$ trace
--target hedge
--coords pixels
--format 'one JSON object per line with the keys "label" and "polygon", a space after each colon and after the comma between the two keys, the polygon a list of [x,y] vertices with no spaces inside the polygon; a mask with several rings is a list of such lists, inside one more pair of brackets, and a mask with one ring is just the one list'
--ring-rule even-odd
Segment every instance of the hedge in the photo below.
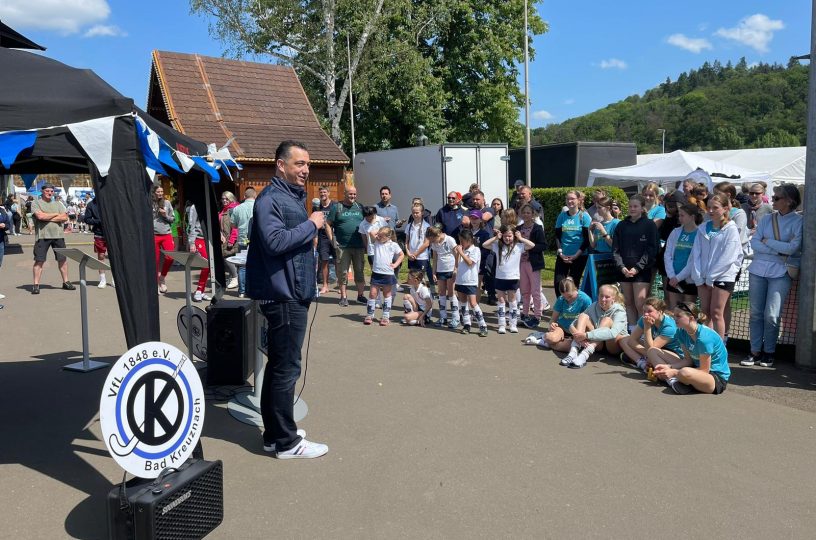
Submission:
{"label": "hedge", "polygon": [[[567,192],[574,190],[584,193],[587,207],[592,204],[592,195],[596,187],[559,187],[557,188],[536,188],[532,190],[533,196],[543,207],[543,221],[549,249],[555,249],[555,238],[553,232],[557,217],[563,209]],[[601,188],[621,206],[621,220],[627,215],[628,205],[628,197],[621,188],[610,186],[605,186]]]}

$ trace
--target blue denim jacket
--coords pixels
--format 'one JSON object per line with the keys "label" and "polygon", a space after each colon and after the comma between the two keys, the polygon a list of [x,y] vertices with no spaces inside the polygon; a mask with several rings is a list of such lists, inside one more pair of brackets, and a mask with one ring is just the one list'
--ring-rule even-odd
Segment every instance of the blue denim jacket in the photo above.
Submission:
{"label": "blue denim jacket", "polygon": [[299,302],[310,301],[315,295],[316,264],[312,242],[317,233],[314,223],[309,220],[305,205],[306,194],[303,188],[274,177],[257,198],[254,206],[252,223],[249,236],[250,246],[247,254],[246,275],[246,288],[248,296],[253,299],[286,302],[295,301]]}

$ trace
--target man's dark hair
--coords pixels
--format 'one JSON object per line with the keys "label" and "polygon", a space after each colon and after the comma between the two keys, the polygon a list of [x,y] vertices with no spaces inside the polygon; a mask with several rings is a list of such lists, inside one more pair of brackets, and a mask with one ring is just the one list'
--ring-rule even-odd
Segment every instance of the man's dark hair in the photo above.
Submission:
{"label": "man's dark hair", "polygon": [[389,186],[385,185],[379,189],[380,194],[382,191],[383,190],[388,190],[389,193],[391,193],[391,190]]}
{"label": "man's dark hair", "polygon": [[368,217],[372,215],[377,215],[377,208],[374,206],[365,206],[363,210],[363,215],[364,217]]}
{"label": "man's dark hair", "polygon": [[275,155],[275,161],[282,159],[284,160],[291,156],[291,148],[298,148],[305,151],[308,151],[308,147],[303,143],[298,141],[292,140],[283,140],[279,145],[276,150]]}
{"label": "man's dark hair", "polygon": [[472,196],[481,195],[484,199],[485,195],[484,192],[478,189],[472,192]]}
{"label": "man's dark hair", "polygon": [[330,191],[328,187],[326,186],[320,186],[318,189],[318,191],[327,190],[325,191]]}

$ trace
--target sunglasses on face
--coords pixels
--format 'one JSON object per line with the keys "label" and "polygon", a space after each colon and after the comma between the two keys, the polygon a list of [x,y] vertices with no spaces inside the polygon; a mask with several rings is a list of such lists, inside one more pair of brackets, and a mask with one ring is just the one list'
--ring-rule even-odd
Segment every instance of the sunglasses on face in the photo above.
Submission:
{"label": "sunglasses on face", "polygon": [[763,192],[749,192],[750,195],[755,195],[759,196],[763,195]]}
{"label": "sunglasses on face", "polygon": [[783,199],[783,197],[779,196],[772,196],[772,200],[775,202],[779,201]]}
{"label": "sunglasses on face", "polygon": [[456,197],[447,197],[447,200],[456,200]]}

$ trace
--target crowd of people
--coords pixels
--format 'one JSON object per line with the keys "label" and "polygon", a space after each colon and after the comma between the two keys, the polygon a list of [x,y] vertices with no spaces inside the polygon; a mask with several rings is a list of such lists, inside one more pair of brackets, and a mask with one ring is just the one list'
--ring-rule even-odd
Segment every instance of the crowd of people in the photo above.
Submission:
{"label": "crowd of people", "polygon": [[[730,300],[748,259],[751,353],[741,364],[773,366],[782,308],[795,276],[801,244],[800,191],[793,185],[776,186],[769,200],[764,182],[739,187],[726,181],[714,184],[707,174],[696,170],[675,190],[668,191],[653,182],[629,198],[627,217],[620,219],[621,202],[611,199],[603,189],[595,189],[588,209],[581,190],[568,190],[562,210],[550,228],[543,223],[541,209],[530,188],[519,181],[507,210],[498,197],[487,207],[485,195],[475,183],[467,194],[448,193],[447,203],[433,215],[421,199],[414,199],[409,218],[402,220],[387,185],[380,189],[380,201],[370,207],[359,202],[355,187],[347,187],[343,201],[332,202],[325,187],[313,207],[323,211],[325,220],[314,243],[319,260],[318,283],[320,294],[328,292],[328,265],[336,261],[341,306],[349,306],[347,277],[352,267],[358,302],[367,306],[362,322],[370,326],[380,308],[379,326],[389,326],[402,263],[407,261],[408,273],[403,298],[403,324],[413,326],[432,325],[484,337],[490,333],[480,301],[495,306],[496,333],[517,333],[520,325],[535,330],[541,325],[542,311],[549,308],[542,292],[541,275],[548,234],[553,234],[557,248],[553,285],[557,296],[548,327],[532,334],[525,342],[566,353],[560,364],[573,368],[583,367],[594,352],[603,350],[643,370],[650,378],[667,382],[676,392],[723,392],[729,377],[726,347],[731,314]],[[589,254],[607,254],[619,272],[615,283],[602,283],[595,301],[580,289]],[[364,261],[366,255],[371,269],[369,295],[365,295]],[[648,295],[659,275],[664,298]]]}

